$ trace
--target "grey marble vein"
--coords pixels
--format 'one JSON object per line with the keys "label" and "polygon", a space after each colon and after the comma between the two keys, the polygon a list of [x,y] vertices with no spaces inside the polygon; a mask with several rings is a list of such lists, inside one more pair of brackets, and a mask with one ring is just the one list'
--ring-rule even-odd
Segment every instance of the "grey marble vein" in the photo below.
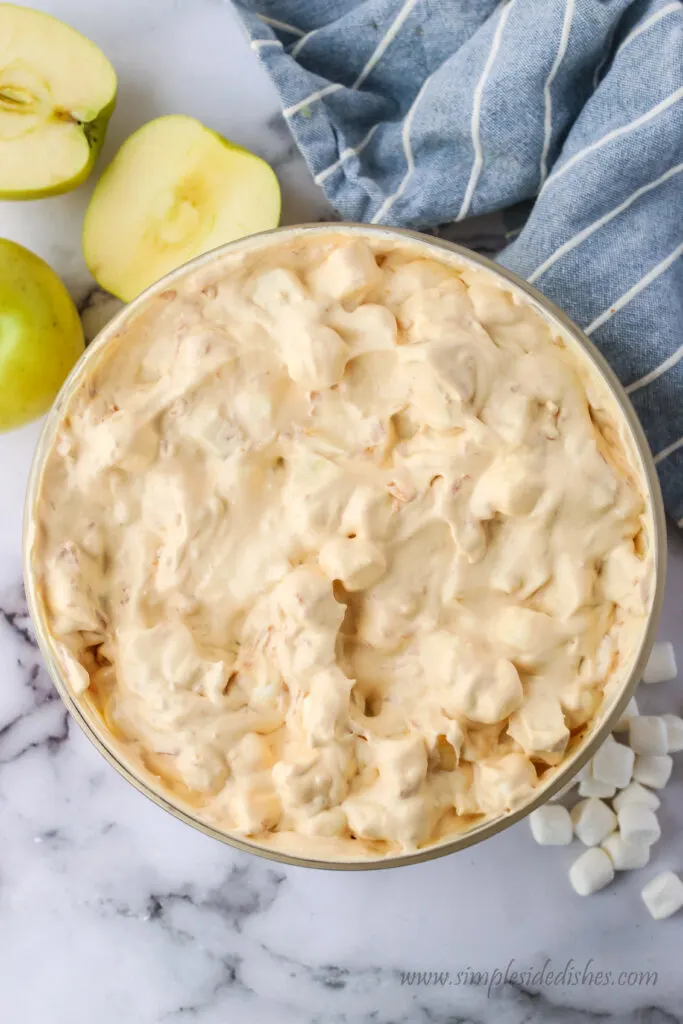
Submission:
{"label": "grey marble vein", "polygon": [[70,725],[68,716],[42,662],[28,614],[23,588],[19,584],[9,591],[0,605],[0,639],[3,631],[8,635],[8,642],[13,654],[21,683],[15,694],[15,700],[0,704],[0,765],[10,763],[38,748],[44,748],[48,754],[54,754],[68,738]]}
{"label": "grey marble vein", "polygon": [[37,649],[37,644],[27,606],[23,588],[20,584],[8,594],[3,602],[4,606],[0,606],[0,619],[7,625],[23,644]]}
{"label": "grey marble vein", "polygon": [[250,863],[232,864],[220,883],[204,890],[197,884],[190,884],[178,890],[150,892],[146,898],[144,908],[136,911],[134,907],[126,904],[112,905],[111,901],[102,901],[101,905],[125,916],[136,916],[145,921],[155,922],[176,937],[192,937],[182,929],[178,930],[174,923],[174,911],[180,905],[188,906],[200,913],[216,915],[227,928],[239,933],[245,922],[254,915],[263,914],[272,906],[285,879],[284,875],[272,869],[265,869],[260,865],[256,868]]}
{"label": "grey marble vein", "polygon": [[253,996],[252,990],[242,982],[240,975],[242,964],[242,957],[235,955],[227,955],[219,959],[219,976],[210,988],[204,999],[182,1005],[164,1015],[163,1021],[201,1020],[202,1015],[213,1006],[225,994],[230,995]]}

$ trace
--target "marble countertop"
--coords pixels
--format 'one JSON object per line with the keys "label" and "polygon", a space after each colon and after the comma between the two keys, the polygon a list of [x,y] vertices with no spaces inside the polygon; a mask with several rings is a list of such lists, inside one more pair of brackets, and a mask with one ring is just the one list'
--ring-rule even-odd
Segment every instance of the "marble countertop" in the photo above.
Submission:
{"label": "marble countertop", "polygon": [[[525,821],[474,849],[422,865],[380,872],[336,873],[283,867],[235,852],[177,822],[135,791],[109,767],[66,715],[40,661],[27,618],[21,583],[20,540],[23,493],[39,424],[0,437],[0,947],[0,1003],[2,1020],[24,1024],[159,1024],[170,1021],[204,1024],[348,1024],[427,1024],[615,1021],[621,1024],[668,1024],[683,1020],[683,913],[663,923],[652,922],[640,901],[639,889],[659,869],[683,870],[683,754],[665,794],[661,816],[664,834],[649,869],[624,875],[596,897],[582,900],[569,888],[566,871],[577,849],[535,847]],[[228,5],[220,0],[118,0],[110,5],[79,0],[35,0],[34,5],[64,19],[100,44],[117,68],[120,80],[119,104],[105,145],[105,161],[130,132],[155,115],[172,112],[189,113],[271,161],[283,183],[285,223],[321,218],[327,210],[280,118],[276,96]],[[92,324],[101,299],[83,266],[79,238],[89,187],[69,195],[36,203],[0,204],[0,233],[39,251],[63,277]],[[672,532],[666,602],[659,635],[676,641],[682,665],[683,540]],[[644,708],[681,712],[683,680],[643,690]],[[557,984],[549,976],[570,966]]]}

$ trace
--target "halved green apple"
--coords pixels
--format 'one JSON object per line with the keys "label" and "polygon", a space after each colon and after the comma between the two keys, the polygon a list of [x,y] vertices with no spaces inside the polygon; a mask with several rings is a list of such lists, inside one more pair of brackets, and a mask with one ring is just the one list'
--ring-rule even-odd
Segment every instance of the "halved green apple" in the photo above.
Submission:
{"label": "halved green apple", "polygon": [[191,117],[173,114],[145,124],[124,143],[96,186],[84,221],[83,246],[86,263],[99,285],[127,302],[161,277],[196,256],[233,239],[277,226],[280,213],[280,188],[275,174],[267,163],[242,147],[235,145]]}
{"label": "halved green apple", "polygon": [[103,142],[107,124],[115,105],[116,93],[116,75],[110,63],[96,45],[65,24],[44,13],[0,2],[0,199],[35,199],[68,191],[82,183],[88,176]]}

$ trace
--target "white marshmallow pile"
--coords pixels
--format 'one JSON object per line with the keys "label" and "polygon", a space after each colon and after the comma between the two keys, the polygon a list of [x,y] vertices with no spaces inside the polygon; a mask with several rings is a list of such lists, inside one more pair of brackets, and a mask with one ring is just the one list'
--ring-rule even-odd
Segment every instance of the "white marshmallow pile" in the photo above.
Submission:
{"label": "white marshmallow pile", "polygon": [[[610,884],[617,872],[644,868],[649,862],[652,848],[662,836],[656,812],[662,802],[654,790],[662,790],[669,781],[673,766],[672,754],[683,750],[683,718],[676,715],[640,715],[636,700],[631,698],[614,729],[624,743],[610,736],[593,758],[553,799],[557,801],[577,785],[580,799],[570,811],[561,804],[552,802],[534,811],[529,818],[532,835],[539,845],[569,845],[574,835],[588,848],[574,861],[569,871],[570,884],[579,895],[590,895]],[[642,899],[653,918],[657,920],[669,917],[683,907],[683,881],[670,870],[653,878],[642,890]],[[643,674],[645,683],[666,682],[676,677],[676,667],[673,646],[669,643],[656,643]]]}

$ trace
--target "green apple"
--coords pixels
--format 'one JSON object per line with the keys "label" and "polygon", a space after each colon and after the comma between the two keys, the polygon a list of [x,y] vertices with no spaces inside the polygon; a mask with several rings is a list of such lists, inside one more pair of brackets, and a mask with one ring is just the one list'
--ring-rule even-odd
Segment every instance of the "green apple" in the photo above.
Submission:
{"label": "green apple", "polygon": [[280,213],[280,189],[274,172],[261,158],[228,141],[190,116],[172,115],[146,123],[124,143],[96,185],[85,219],[83,237],[84,258],[93,276],[103,288],[128,302],[152,283],[195,256],[237,238],[277,226]]}
{"label": "green apple", "polygon": [[39,416],[49,408],[64,380],[84,349],[83,332],[77,311],[64,285],[47,263],[24,247],[5,239],[0,239],[0,432],[22,425]]}
{"label": "green apple", "polygon": [[34,199],[65,192],[81,184],[88,176],[101,147],[116,98],[116,76],[112,66],[97,46],[68,26],[45,13],[0,2],[0,199]]}

